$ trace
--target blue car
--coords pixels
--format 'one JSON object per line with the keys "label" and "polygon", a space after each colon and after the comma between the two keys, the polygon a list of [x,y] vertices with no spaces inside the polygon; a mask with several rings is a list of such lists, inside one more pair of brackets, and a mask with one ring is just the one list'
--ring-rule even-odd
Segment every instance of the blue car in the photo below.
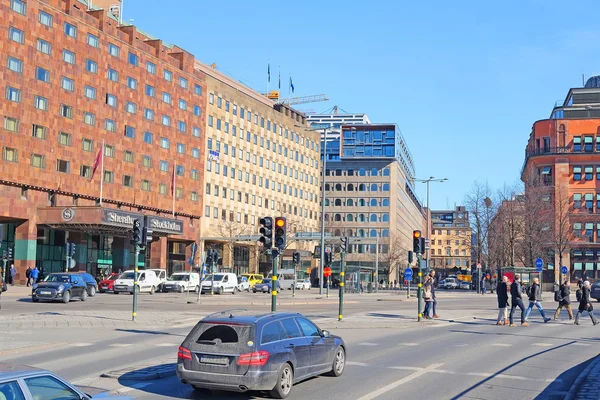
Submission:
{"label": "blue car", "polygon": [[51,273],[41,282],[35,283],[32,287],[32,302],[39,302],[40,300],[57,301],[67,303],[76,298],[86,302],[88,295],[86,283],[78,273]]}
{"label": "blue car", "polygon": [[[255,293],[257,292],[270,293],[272,289],[272,279],[268,278],[266,278],[260,283],[256,284],[253,288],[253,292]],[[276,280],[276,290],[280,291],[280,282]]]}
{"label": "blue car", "polygon": [[272,397],[282,399],[288,396],[294,384],[312,377],[325,374],[337,377],[343,374],[346,358],[346,345],[341,338],[321,329],[300,313],[272,313],[257,315],[248,314],[245,310],[229,310],[209,315],[200,321],[191,331],[178,349],[177,376],[183,384],[189,384],[196,390],[209,389],[241,392],[252,391],[269,391]]}
{"label": "blue car", "polygon": [[80,272],[79,274],[83,279],[86,284],[87,288],[87,292],[90,297],[94,297],[98,290],[98,283],[94,277],[90,274],[86,272]]}

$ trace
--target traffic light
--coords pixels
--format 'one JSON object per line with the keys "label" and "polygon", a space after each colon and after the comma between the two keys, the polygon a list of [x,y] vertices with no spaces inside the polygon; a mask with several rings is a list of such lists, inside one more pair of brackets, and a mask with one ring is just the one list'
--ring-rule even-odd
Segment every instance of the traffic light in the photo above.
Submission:
{"label": "traffic light", "polygon": [[300,253],[298,252],[294,252],[293,255],[293,263],[296,265],[300,264]]}
{"label": "traffic light", "polygon": [[8,255],[7,251],[3,251],[3,256],[2,254],[3,259],[6,259],[4,260],[8,259]]}
{"label": "traffic light", "polygon": [[133,227],[131,243],[132,244],[136,246],[140,246],[141,244],[141,225],[139,219],[134,219],[133,223]]}
{"label": "traffic light", "polygon": [[151,226],[147,226],[145,225],[142,230],[142,236],[141,241],[142,245],[148,245],[152,242],[153,238],[152,237],[153,231]]}
{"label": "traffic light", "polygon": [[422,238],[421,231],[419,230],[414,230],[413,233],[413,252],[416,254],[420,254],[423,252],[422,243]]}
{"label": "traffic light", "polygon": [[71,253],[71,243],[67,242],[66,245],[66,256],[69,257]]}
{"label": "traffic light", "polygon": [[325,264],[327,265],[331,265],[332,263],[333,257],[333,253],[329,251],[325,253]]}
{"label": "traffic light", "polygon": [[286,217],[275,217],[275,246],[281,250],[285,248],[286,242]]}
{"label": "traffic light", "polygon": [[71,243],[70,256],[72,259],[75,256],[76,246],[74,243]]}
{"label": "traffic light", "polygon": [[263,245],[265,249],[271,249],[272,245],[273,237],[273,231],[272,233],[273,225],[273,219],[270,217],[261,218],[259,222],[262,226],[260,229],[261,238],[259,240]]}
{"label": "traffic light", "polygon": [[13,259],[13,251],[12,247],[9,247],[8,250],[8,259],[11,260]]}
{"label": "traffic light", "polygon": [[408,263],[411,264],[413,263],[413,253],[414,255],[413,251],[409,251],[408,254]]}
{"label": "traffic light", "polygon": [[348,241],[348,237],[345,237],[341,238],[342,243],[340,247],[341,251],[341,252],[345,253],[347,250]]}

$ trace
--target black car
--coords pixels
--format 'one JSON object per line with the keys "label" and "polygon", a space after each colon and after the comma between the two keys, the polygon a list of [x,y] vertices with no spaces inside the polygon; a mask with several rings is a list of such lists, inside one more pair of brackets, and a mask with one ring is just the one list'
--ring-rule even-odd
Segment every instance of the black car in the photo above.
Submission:
{"label": "black car", "polygon": [[37,302],[41,300],[60,301],[67,303],[71,300],[77,298],[82,301],[86,301],[88,296],[87,285],[79,273],[51,273],[42,281],[33,285],[32,292],[32,301]]}
{"label": "black car", "polygon": [[90,297],[94,297],[98,289],[98,284],[95,278],[90,274],[86,272],[80,272],[79,274],[83,279],[87,286],[87,292]]}
{"label": "black car", "polygon": [[259,315],[245,314],[239,310],[231,310],[209,315],[198,323],[188,335],[179,348],[178,353],[177,375],[183,384],[191,384],[194,389],[211,389],[243,392],[251,390],[270,391],[274,398],[284,398],[288,396],[294,384],[318,375],[327,374],[337,377],[343,374],[346,358],[346,347],[342,338],[332,335],[327,330],[322,330],[306,317],[298,313],[272,313]]}

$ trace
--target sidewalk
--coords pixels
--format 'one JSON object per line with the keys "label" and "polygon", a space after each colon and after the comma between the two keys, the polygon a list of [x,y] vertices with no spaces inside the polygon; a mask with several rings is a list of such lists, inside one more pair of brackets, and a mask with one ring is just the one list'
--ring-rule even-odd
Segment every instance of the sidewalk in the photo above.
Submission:
{"label": "sidewalk", "polygon": [[574,383],[565,398],[565,400],[596,400],[600,399],[600,355],[598,355],[579,376]]}

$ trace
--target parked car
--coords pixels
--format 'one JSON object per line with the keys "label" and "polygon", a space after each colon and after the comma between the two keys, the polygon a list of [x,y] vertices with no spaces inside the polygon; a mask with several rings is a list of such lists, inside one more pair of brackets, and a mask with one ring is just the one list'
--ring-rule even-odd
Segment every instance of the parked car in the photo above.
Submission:
{"label": "parked car", "polygon": [[86,272],[80,272],[79,274],[83,279],[87,286],[87,288],[88,296],[93,297],[95,296],[97,291],[98,291],[98,283],[94,277],[90,274]]}
{"label": "parked car", "polygon": [[447,289],[457,289],[459,286],[459,284],[455,278],[447,278],[445,279],[444,288]]}
{"label": "parked car", "polygon": [[250,291],[250,284],[246,276],[238,276],[238,290],[241,291]]}
{"label": "parked car", "polygon": [[102,398],[102,399],[123,400],[133,400],[133,398],[128,396],[109,396],[104,390],[92,389],[97,392],[97,397],[90,394],[91,388],[77,387],[71,384],[49,371],[26,366],[22,366],[10,364],[0,363],[0,399],[5,400],[26,400],[49,399],[69,399],[92,400]]}
{"label": "parked car", "polygon": [[343,339],[317,327],[312,321],[298,313],[275,313],[256,315],[236,314],[230,311],[210,315],[200,321],[191,331],[178,349],[177,375],[183,384],[189,384],[196,389],[211,389],[244,392],[251,390],[270,391],[271,396],[282,399],[289,395],[294,384],[311,377],[326,374],[338,377],[344,372],[346,357],[346,347]]}
{"label": "parked car", "polygon": [[305,289],[310,290],[311,288],[311,284],[309,280],[307,279],[298,279],[296,282],[296,289],[299,290],[303,290]]}
{"label": "parked car", "polygon": [[590,297],[597,300],[598,301],[600,301],[600,280],[599,280],[592,284],[591,289]]}
{"label": "parked car", "polygon": [[164,284],[163,287],[163,292],[177,291],[178,292],[183,293],[186,291],[195,291],[197,294],[200,289],[200,275],[195,272],[190,273],[188,272],[179,272],[172,274]]}
{"label": "parked car", "polygon": [[79,273],[50,273],[44,280],[33,285],[32,290],[32,301],[37,302],[41,300],[60,301],[67,304],[71,300],[76,298],[86,302],[88,295],[87,286],[83,279]]}
{"label": "parked car", "polygon": [[470,290],[471,288],[471,286],[470,282],[464,281],[460,281],[459,288],[460,289],[466,290]]}
{"label": "parked car", "polygon": [[[253,291],[255,293],[257,292],[270,293],[272,289],[272,279],[270,278],[265,278],[261,283],[257,284],[254,286]],[[276,284],[276,290],[280,290],[281,286],[280,282],[277,279]]]}
{"label": "parked car", "polygon": [[446,279],[443,279],[438,282],[438,287],[441,288],[445,288],[445,285]]}
{"label": "parked car", "polygon": [[157,277],[157,288],[156,286],[157,291],[162,291],[164,283],[167,281],[167,277],[166,270],[164,269],[152,269],[150,270],[154,271]]}
{"label": "parked car", "polygon": [[211,286],[212,286],[214,293],[221,294],[229,292],[233,294],[236,294],[238,290],[238,283],[237,276],[233,273],[217,273],[212,275],[207,275],[206,278],[202,283],[202,288],[201,286],[202,293],[211,291]]}
{"label": "parked car", "polygon": [[255,284],[260,283],[261,283],[264,278],[265,277],[261,274],[242,274],[241,276],[247,278],[251,289],[252,288],[253,288]]}
{"label": "parked car", "polygon": [[[138,286],[136,286],[136,290],[140,293],[148,292],[146,293],[154,294],[158,285],[158,280],[155,272],[151,270],[138,270]],[[125,272],[114,282],[114,293],[118,294],[123,292],[133,294],[134,288],[134,270],[130,270]]]}
{"label": "parked car", "polygon": [[120,274],[116,273],[111,273],[110,276],[100,282],[99,287],[98,289],[100,293],[103,293],[114,290],[114,285],[115,281],[119,278]]}
{"label": "parked car", "polygon": [[[293,269],[283,269],[277,271],[277,279],[282,288],[291,290],[296,280],[296,271]],[[268,274],[268,278],[272,278],[272,271]]]}

